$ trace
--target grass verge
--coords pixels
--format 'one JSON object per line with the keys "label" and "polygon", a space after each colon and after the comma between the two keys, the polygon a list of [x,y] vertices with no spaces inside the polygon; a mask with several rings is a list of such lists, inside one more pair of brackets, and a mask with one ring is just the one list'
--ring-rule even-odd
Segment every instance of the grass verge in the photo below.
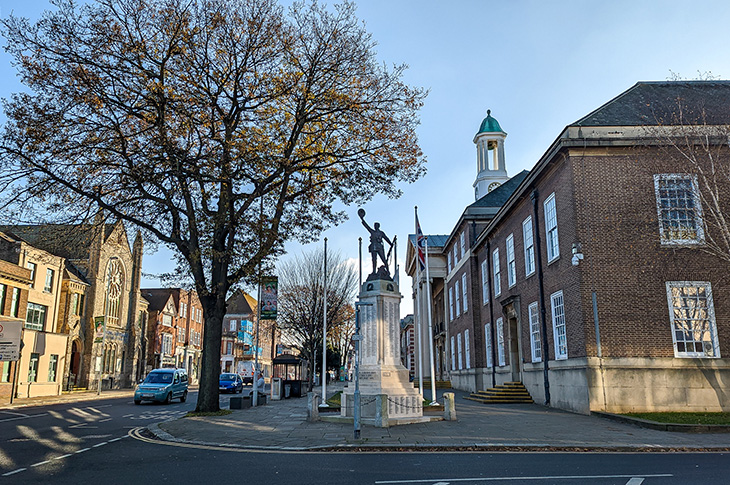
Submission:
{"label": "grass verge", "polygon": [[700,425],[730,425],[730,413],[724,412],[667,412],[663,413],[658,412],[654,413],[626,413],[622,415],[630,417],[662,423]]}

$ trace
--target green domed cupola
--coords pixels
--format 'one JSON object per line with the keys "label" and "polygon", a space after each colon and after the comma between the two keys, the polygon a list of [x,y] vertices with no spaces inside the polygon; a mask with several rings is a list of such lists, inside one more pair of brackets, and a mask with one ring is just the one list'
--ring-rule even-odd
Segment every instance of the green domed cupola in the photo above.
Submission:
{"label": "green domed cupola", "polygon": [[487,116],[482,122],[479,129],[478,133],[497,132],[503,132],[497,120],[491,116],[491,110],[487,110]]}
{"label": "green domed cupola", "polygon": [[475,136],[473,141],[477,150],[477,177],[474,183],[475,199],[477,200],[496,188],[509,179],[506,169],[504,150],[504,141],[507,135],[502,129],[497,120],[491,116],[491,110],[487,110],[487,118],[482,121],[479,131]]}

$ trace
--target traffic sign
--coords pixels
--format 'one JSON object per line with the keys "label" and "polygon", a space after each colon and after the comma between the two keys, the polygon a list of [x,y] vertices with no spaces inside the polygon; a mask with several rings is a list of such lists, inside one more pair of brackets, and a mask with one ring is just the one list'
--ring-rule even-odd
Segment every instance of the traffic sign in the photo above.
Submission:
{"label": "traffic sign", "polygon": [[23,321],[0,321],[0,361],[15,361],[19,360],[20,354],[22,329]]}

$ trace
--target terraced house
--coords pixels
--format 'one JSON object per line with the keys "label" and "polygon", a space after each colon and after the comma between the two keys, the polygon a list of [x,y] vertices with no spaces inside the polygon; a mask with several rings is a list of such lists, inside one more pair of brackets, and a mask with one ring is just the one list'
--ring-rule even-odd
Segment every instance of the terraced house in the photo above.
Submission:
{"label": "terraced house", "polygon": [[19,367],[16,395],[20,397],[55,394],[76,387],[122,388],[130,386],[136,378],[142,346],[143,304],[140,300],[139,287],[142,258],[142,238],[138,234],[131,248],[122,222],[106,224],[98,218],[94,224],[78,225],[23,225],[2,227],[3,236],[0,240],[0,259],[30,269],[30,280],[25,314],[20,317],[24,320],[24,346]]}

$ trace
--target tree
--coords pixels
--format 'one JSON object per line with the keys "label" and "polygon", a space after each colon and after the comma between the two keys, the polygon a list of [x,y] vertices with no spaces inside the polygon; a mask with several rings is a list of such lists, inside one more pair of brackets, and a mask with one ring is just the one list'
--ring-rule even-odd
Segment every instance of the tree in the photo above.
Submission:
{"label": "tree", "polygon": [[338,365],[338,370],[346,365],[348,361],[348,357],[353,349],[352,338],[355,332],[355,312],[354,305],[346,305],[341,312],[341,317],[342,323],[332,329],[330,336],[330,344],[340,358]]}
{"label": "tree", "polygon": [[313,241],[325,229],[346,217],[333,203],[362,203],[380,192],[392,198],[401,194],[396,183],[413,181],[423,174],[425,161],[414,133],[425,92],[401,82],[405,66],[389,68],[376,62],[373,40],[357,20],[353,3],[345,3],[328,10],[315,2],[297,3],[286,13],[274,0],[100,0],[78,7],[73,0],[54,0],[55,10],[46,12],[37,23],[11,16],[1,21],[9,52],[28,92],[14,94],[5,104],[6,123],[0,134],[0,190],[2,213],[9,223],[83,222],[95,212],[136,225],[148,237],[173,249],[177,258],[177,276],[190,278],[204,308],[205,330],[198,411],[217,411],[221,326],[228,291],[238,283],[255,283],[259,262],[271,263],[282,251],[285,240]]}
{"label": "tree", "polygon": [[[317,354],[321,359],[324,312],[324,251],[320,249],[300,255],[282,264],[280,268],[279,305],[278,323],[284,337],[293,344],[310,363],[310,376],[313,376],[317,367]],[[327,251],[327,326],[328,342],[332,343],[333,336],[337,335],[340,328],[349,324],[352,318],[352,308],[358,285],[358,275],[355,268],[345,262],[339,254]]]}

